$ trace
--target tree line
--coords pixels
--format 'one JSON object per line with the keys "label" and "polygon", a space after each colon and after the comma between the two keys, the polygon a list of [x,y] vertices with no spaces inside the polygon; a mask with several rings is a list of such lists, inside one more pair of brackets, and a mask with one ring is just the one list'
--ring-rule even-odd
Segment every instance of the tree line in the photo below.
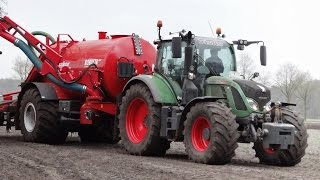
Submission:
{"label": "tree line", "polygon": [[[313,79],[309,72],[301,69],[296,65],[292,63],[284,63],[279,66],[275,73],[272,73],[265,71],[260,72],[260,76],[254,80],[271,88],[271,92],[272,100],[298,104],[294,109],[295,109],[302,113],[305,119],[310,118],[319,118],[320,116],[316,113],[320,103],[315,99],[319,99],[310,97],[319,97],[317,94],[318,90],[320,90],[320,85],[319,80]],[[238,71],[244,79],[249,79],[251,75],[255,72],[257,68],[253,60],[250,55],[246,53],[241,53],[238,62]],[[275,76],[270,75],[275,74]]]}

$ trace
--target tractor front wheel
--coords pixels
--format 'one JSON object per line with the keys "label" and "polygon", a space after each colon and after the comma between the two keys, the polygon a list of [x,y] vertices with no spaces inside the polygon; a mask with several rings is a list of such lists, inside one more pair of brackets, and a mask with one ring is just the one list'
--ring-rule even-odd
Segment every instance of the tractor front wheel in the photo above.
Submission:
{"label": "tractor front wheel", "polygon": [[305,150],[307,146],[307,141],[308,135],[304,123],[303,118],[291,110],[287,108],[281,108],[282,114],[282,119],[284,123],[288,123],[294,125],[297,131],[296,131],[294,139],[294,144],[289,146],[289,149],[281,149],[278,147],[263,148],[262,142],[258,142],[254,143],[253,149],[255,149],[256,155],[260,160],[260,164],[261,163],[269,165],[286,166],[293,166],[301,161],[301,159],[305,154]]}
{"label": "tractor front wheel", "polygon": [[235,116],[231,113],[230,109],[223,104],[219,102],[210,102],[206,103],[199,103],[192,107],[190,111],[187,115],[187,118],[185,122],[184,137],[184,142],[186,149],[189,158],[196,162],[200,163],[211,164],[224,164],[228,163],[235,154],[235,150],[238,146],[237,142],[239,135],[238,130],[237,132],[238,125],[235,120]]}
{"label": "tractor front wheel", "polygon": [[160,105],[154,102],[152,95],[148,87],[142,84],[137,84],[131,86],[125,93],[125,95],[122,99],[122,103],[120,107],[119,121],[120,136],[123,144],[125,148],[130,154],[139,155],[152,155],[161,156],[165,154],[167,149],[170,147],[170,142],[160,137],[160,126],[161,122],[160,117]]}
{"label": "tractor front wheel", "polygon": [[20,118],[20,123],[21,131],[23,135],[25,141],[30,142],[37,142],[51,144],[57,144],[65,142],[68,132],[63,129],[59,122],[60,117],[58,110],[58,102],[54,101],[41,101],[40,93],[37,89],[31,88],[25,92],[21,100],[20,115],[19,120]]}

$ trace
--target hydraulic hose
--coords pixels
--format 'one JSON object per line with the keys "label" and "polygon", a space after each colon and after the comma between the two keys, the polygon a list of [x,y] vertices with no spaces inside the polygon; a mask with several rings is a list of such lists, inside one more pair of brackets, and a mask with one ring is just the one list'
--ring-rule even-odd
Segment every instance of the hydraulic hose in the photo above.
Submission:
{"label": "hydraulic hose", "polygon": [[[50,43],[54,43],[57,41],[53,38],[54,37],[50,35],[50,34],[43,31],[34,31],[30,33],[33,35],[38,35],[46,37],[49,37],[49,40],[52,42]],[[28,42],[28,45],[35,54],[35,52],[33,46],[29,43],[31,42]]]}
{"label": "hydraulic hose", "polygon": [[54,37],[53,39],[53,35],[52,37],[50,34],[43,31],[34,31],[30,33],[33,35],[38,35],[42,36],[49,37],[49,40],[53,43],[57,42],[56,41]]}
{"label": "hydraulic hose", "polygon": [[[63,78],[62,77],[57,67],[51,60],[47,59],[47,60],[54,69],[55,70],[57,75],[58,75],[59,80],[63,82],[64,83],[68,84],[72,84],[76,83],[86,74],[89,69],[93,66],[97,68],[96,64],[92,64],[90,65],[76,78],[74,80],[68,81]],[[43,31],[34,31],[30,33],[33,35],[38,35],[46,37],[48,37],[52,44],[54,44],[56,41],[50,34]],[[28,45],[32,51],[36,54],[34,50],[34,47],[28,41]]]}
{"label": "hydraulic hose", "polygon": [[[42,62],[35,54],[27,44],[21,40],[17,38],[14,41],[14,45],[21,49],[26,55],[34,65],[39,72],[40,70],[41,72],[43,63]],[[49,80],[58,85],[62,87],[70,90],[79,91],[86,94],[87,88],[85,85],[83,85],[76,83],[68,84],[61,81],[60,81],[51,74],[47,74],[46,76]]]}

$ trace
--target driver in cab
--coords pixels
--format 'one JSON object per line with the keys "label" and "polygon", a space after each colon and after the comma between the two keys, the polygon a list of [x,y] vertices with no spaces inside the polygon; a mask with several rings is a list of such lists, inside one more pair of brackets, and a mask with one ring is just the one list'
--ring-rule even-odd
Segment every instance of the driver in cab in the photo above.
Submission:
{"label": "driver in cab", "polygon": [[210,49],[210,51],[211,57],[207,58],[205,61],[205,66],[211,71],[209,72],[213,72],[217,75],[221,75],[219,74],[224,72],[224,67],[222,61],[218,56],[219,49],[213,48],[214,49]]}

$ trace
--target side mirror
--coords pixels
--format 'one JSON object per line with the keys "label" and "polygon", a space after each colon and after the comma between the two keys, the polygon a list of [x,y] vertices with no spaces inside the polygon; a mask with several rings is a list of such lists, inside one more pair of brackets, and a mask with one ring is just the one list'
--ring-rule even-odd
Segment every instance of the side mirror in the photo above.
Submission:
{"label": "side mirror", "polygon": [[266,46],[262,45],[261,47],[260,45],[260,58],[261,64],[262,66],[266,66],[267,57],[266,52]]}
{"label": "side mirror", "polygon": [[181,58],[182,56],[181,45],[182,47],[181,43],[182,39],[181,41],[181,37],[173,37],[172,40],[172,57],[175,58]]}

